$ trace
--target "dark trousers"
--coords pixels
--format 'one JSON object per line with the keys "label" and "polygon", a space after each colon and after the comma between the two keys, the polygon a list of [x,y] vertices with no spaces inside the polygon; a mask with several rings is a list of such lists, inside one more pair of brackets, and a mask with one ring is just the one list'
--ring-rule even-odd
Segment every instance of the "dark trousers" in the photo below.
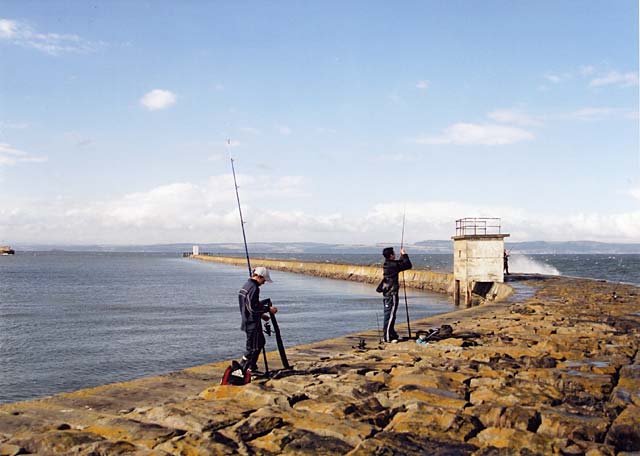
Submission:
{"label": "dark trousers", "polygon": [[262,325],[259,323],[254,327],[246,328],[246,350],[241,363],[243,369],[249,368],[254,371],[257,370],[257,361],[265,344],[265,340],[262,329]]}
{"label": "dark trousers", "polygon": [[394,327],[396,319],[396,313],[398,308],[399,298],[398,294],[395,293],[388,296],[383,296],[384,310],[384,340],[388,342],[399,337]]}

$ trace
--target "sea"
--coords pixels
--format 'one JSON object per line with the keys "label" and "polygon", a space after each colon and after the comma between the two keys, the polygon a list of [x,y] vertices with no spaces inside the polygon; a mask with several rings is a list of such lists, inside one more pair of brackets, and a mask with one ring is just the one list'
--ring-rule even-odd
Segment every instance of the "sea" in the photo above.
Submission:
{"label": "sea", "polygon": [[[48,252],[19,252],[13,256],[0,257],[0,403],[33,399],[73,390],[180,370],[184,368],[241,357],[246,339],[240,327],[237,293],[249,274],[246,268],[193,260],[174,253]],[[273,282],[261,287],[261,298],[269,297],[278,308],[278,320],[285,346],[293,346],[378,328],[382,325],[382,301],[372,285],[272,271]],[[622,282],[640,285],[640,255],[511,255],[509,268],[514,272],[577,276],[609,281],[613,287]],[[451,298],[440,294],[407,290],[411,321],[454,310]],[[336,254],[276,255],[268,256],[314,261],[365,264],[380,264],[380,255]],[[451,271],[452,256],[416,254],[412,256],[413,264],[439,271]],[[398,310],[397,330],[402,334],[406,331],[405,310]],[[275,337],[267,338],[267,350],[275,350]]]}

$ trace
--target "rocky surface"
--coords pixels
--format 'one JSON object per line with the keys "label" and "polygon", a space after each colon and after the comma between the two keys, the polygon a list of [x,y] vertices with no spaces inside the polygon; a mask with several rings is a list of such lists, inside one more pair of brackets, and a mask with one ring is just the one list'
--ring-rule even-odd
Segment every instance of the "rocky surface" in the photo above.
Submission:
{"label": "rocky surface", "polygon": [[[288,349],[289,360],[295,368],[241,387],[218,385],[225,363],[197,367],[166,375],[88,389],[34,401],[9,404],[0,407],[0,455],[26,454],[115,455],[214,455],[218,454],[363,455],[602,455],[629,454],[640,451],[640,289],[601,282],[562,278],[538,278],[524,282],[535,292],[517,294],[510,302],[488,304],[412,323],[413,330],[448,324],[454,329],[450,337],[420,345],[412,341],[380,345],[375,331]],[[269,354],[269,366],[278,366],[277,351]]]}

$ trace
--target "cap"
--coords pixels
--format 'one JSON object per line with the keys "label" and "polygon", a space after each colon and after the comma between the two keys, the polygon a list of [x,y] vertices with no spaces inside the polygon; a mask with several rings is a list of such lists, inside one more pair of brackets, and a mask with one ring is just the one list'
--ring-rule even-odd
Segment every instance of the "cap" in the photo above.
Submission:
{"label": "cap", "polygon": [[272,282],[268,269],[265,267],[257,267],[253,270],[253,274],[260,276],[265,279],[266,282]]}

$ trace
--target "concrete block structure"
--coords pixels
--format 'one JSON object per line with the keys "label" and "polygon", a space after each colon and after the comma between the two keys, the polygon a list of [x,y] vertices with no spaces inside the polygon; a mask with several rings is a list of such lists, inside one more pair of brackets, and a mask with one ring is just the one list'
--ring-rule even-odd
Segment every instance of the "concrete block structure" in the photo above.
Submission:
{"label": "concrete block structure", "polygon": [[454,284],[454,301],[457,306],[463,301],[467,307],[471,306],[473,301],[472,296],[474,294],[484,297],[489,296],[494,283],[504,282],[504,239],[510,235],[501,233],[500,218],[463,218],[456,221],[456,235],[452,237],[454,244],[454,257],[453,266]]}

